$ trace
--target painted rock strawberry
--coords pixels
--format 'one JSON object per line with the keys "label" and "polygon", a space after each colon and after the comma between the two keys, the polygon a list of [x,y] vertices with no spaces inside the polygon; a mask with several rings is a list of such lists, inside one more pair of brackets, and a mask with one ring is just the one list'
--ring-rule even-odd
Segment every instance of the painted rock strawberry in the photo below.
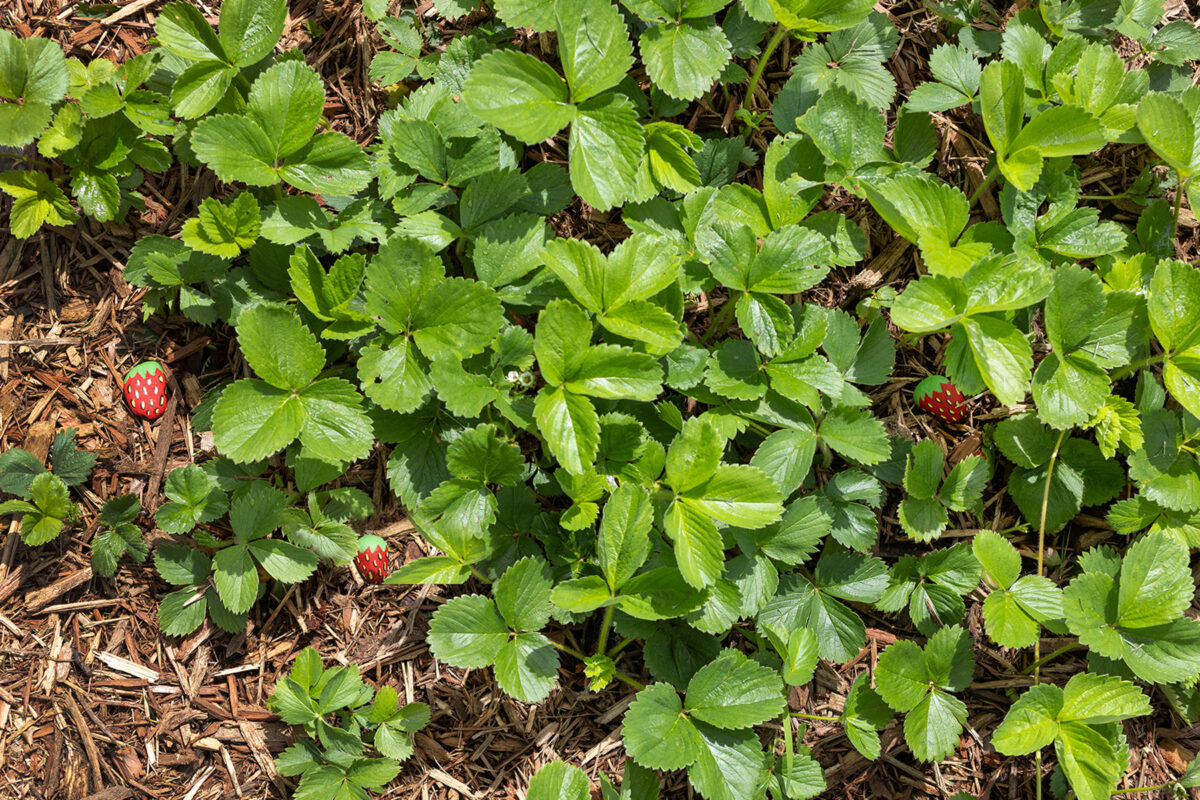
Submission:
{"label": "painted rock strawberry", "polygon": [[931,375],[920,382],[914,390],[914,399],[923,410],[946,422],[958,422],[966,415],[966,399],[950,380],[940,375]]}
{"label": "painted rock strawberry", "polygon": [[387,543],[381,538],[374,535],[363,535],[358,540],[358,549],[354,560],[357,568],[365,580],[370,583],[381,583],[387,576],[389,571],[388,564]]}
{"label": "painted rock strawberry", "polygon": [[155,361],[145,361],[132,368],[126,375],[123,388],[123,394],[133,413],[148,420],[155,420],[165,412],[167,406],[166,389],[166,374],[162,367]]}

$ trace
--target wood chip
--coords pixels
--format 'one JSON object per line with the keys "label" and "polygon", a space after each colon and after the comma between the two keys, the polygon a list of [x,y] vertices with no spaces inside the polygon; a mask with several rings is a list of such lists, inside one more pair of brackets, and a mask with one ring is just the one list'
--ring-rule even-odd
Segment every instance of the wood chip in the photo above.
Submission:
{"label": "wood chip", "polygon": [[157,682],[161,674],[157,671],[116,655],[106,652],[97,652],[95,657],[111,670],[142,679],[152,683]]}

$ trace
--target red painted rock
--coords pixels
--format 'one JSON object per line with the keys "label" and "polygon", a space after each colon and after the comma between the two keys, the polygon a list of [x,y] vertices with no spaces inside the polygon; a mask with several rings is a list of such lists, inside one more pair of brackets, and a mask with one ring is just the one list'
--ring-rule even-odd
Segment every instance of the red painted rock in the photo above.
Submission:
{"label": "red painted rock", "polygon": [[366,582],[378,584],[382,582],[389,573],[388,564],[387,543],[381,538],[374,535],[363,535],[358,540],[358,550],[354,560],[357,568]]}
{"label": "red painted rock", "polygon": [[940,375],[931,375],[920,382],[914,390],[914,399],[920,408],[946,422],[959,422],[966,414],[966,399],[950,380]]}
{"label": "red painted rock", "polygon": [[145,361],[132,368],[126,375],[123,388],[124,397],[132,412],[137,416],[150,420],[158,419],[165,411],[167,406],[166,389],[166,374],[162,367],[155,361]]}

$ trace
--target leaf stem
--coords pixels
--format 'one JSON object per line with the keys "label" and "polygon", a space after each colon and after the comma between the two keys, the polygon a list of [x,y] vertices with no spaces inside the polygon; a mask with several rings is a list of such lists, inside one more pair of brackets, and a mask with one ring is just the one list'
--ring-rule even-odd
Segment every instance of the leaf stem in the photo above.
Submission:
{"label": "leaf stem", "polygon": [[1174,206],[1172,236],[1173,241],[1178,235],[1179,219],[1181,211],[1181,206],[1182,198],[1186,190],[1187,181],[1183,181],[1180,176],[1178,170],[1176,170],[1176,196]]}
{"label": "leaf stem", "polygon": [[798,712],[791,712],[789,716],[810,720],[830,722],[840,722],[842,718],[828,715],[817,715]]}
{"label": "leaf stem", "polygon": [[[1048,462],[1039,522],[1037,562],[1037,576],[1042,578],[1044,567],[1045,531],[1051,482],[1061,446],[1070,428],[1060,433]],[[1035,794],[1036,800],[1042,800],[1042,752],[1040,748],[1035,755]],[[1034,658],[1033,673],[1034,685],[1038,685],[1040,678],[1040,666],[1042,662],[1040,655],[1040,635],[1034,645]]]}
{"label": "leaf stem", "polygon": [[489,585],[493,582],[484,575],[474,566],[470,564],[466,565],[471,574],[482,582]]}
{"label": "leaf stem", "polygon": [[780,797],[788,797],[787,782],[791,777],[794,759],[793,735],[791,721],[792,714],[785,708],[782,723],[785,753],[784,760],[784,769],[778,776],[780,793]]}
{"label": "leaf stem", "polygon": [[614,604],[606,607],[602,620],[600,632],[596,651],[598,655],[605,654],[605,650],[609,633],[612,624],[615,608]]}
{"label": "leaf stem", "polygon": [[748,110],[753,104],[753,97],[769,59],[782,40],[787,30],[783,25],[778,25],[775,33],[764,50],[758,62],[747,86],[747,91],[743,104]]}
{"label": "leaf stem", "polygon": [[998,165],[993,165],[986,173],[982,182],[969,199],[969,209],[974,207],[984,192],[996,178],[999,170]]}
{"label": "leaf stem", "polygon": [[624,648],[633,643],[636,640],[632,638],[626,638],[609,650],[606,654],[611,658],[615,658]]}
{"label": "leaf stem", "polygon": [[1149,791],[1155,791],[1165,789],[1171,787],[1174,782],[1142,787],[1133,787],[1122,789],[1117,789],[1111,793],[1115,795]]}
{"label": "leaf stem", "polygon": [[1112,380],[1118,380],[1129,376],[1146,367],[1160,362],[1166,359],[1167,353],[1160,353],[1145,358],[1114,371],[1110,376]]}
{"label": "leaf stem", "polygon": [[1079,648],[1081,646],[1078,641],[1064,646],[1039,659],[1024,669],[1021,674],[1028,675],[1036,669],[1045,664],[1066,653]]}
{"label": "leaf stem", "polygon": [[[568,645],[549,639],[554,647],[577,658],[581,661],[585,662],[590,658],[580,651]],[[639,691],[644,690],[646,685],[630,677],[619,670],[614,670],[614,677]]]}

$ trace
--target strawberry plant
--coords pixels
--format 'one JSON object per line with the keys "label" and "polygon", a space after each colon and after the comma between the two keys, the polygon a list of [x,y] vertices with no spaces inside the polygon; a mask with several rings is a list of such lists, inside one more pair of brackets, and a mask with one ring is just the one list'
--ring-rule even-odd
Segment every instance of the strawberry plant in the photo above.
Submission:
{"label": "strawberry plant", "polygon": [[[376,690],[363,681],[354,665],[325,668],[317,650],[307,647],[298,654],[288,675],[277,682],[267,704],[286,723],[301,727],[306,736],[275,757],[275,767],[283,776],[300,776],[295,798],[345,798],[349,800],[367,800],[369,790],[379,790],[400,772],[400,764],[414,752],[411,736],[429,723],[431,709],[420,701],[401,705],[395,688],[385,685]],[[380,755],[366,755],[368,746]]]}
{"label": "strawberry plant", "polygon": [[91,472],[97,456],[75,448],[76,428],[65,428],[56,435],[50,447],[50,470],[46,469],[35,455],[21,448],[12,448],[0,455],[0,491],[21,498],[0,503],[0,515],[21,513],[20,533],[23,543],[33,546],[45,544],[58,537],[66,525],[76,523],[80,516],[79,506],[70,499],[70,489],[83,483]]}
{"label": "strawberry plant", "polygon": [[[171,472],[154,521],[177,541],[155,548],[158,573],[177,588],[160,603],[162,631],[184,636],[206,620],[237,632],[270,581],[291,584],[352,560],[382,598],[396,585],[437,584],[447,596],[429,620],[428,649],[446,665],[482,671],[513,699],[538,704],[561,687],[633,694],[624,718],[624,778],[600,777],[603,798],[656,797],[660,771],[679,771],[705,800],[800,800],[826,791],[820,739],[800,719],[836,726],[866,759],[881,758],[880,731],[902,714],[905,748],[920,763],[953,757],[968,736],[1016,759],[1041,798],[1044,751],[1054,743],[1055,787],[1085,800],[1108,797],[1128,770],[1124,721],[1162,712],[1195,723],[1200,659],[1191,553],[1200,541],[1200,271],[1179,257],[1184,203],[1197,210],[1200,94],[1191,85],[1200,34],[1181,18],[1164,23],[1155,4],[1040,4],[999,17],[983,2],[932,3],[942,41],[900,89],[888,63],[909,41],[869,0],[740,0],[686,4],[645,0],[475,4],[436,0],[434,16],[363,4],[386,44],[369,66],[389,98],[368,141],[327,129],[323,80],[299,51],[277,52],[287,4],[226,0],[215,31],[190,3],[168,3],[156,20],[157,47],[123,64],[69,61],[47,44],[0,34],[0,119],[53,168],[0,173],[18,237],[83,216],[110,223],[137,206],[142,176],[180,161],[217,177],[222,187],[176,228],[144,237],[130,251],[123,277],[144,290],[143,313],[172,313],[235,336],[246,366],[191,411],[193,428],[211,432],[219,457]],[[280,773],[301,776],[297,797],[362,797],[392,780],[425,713],[365,688],[352,666],[327,669],[307,650],[273,694],[272,709],[311,737],[280,755]],[[52,474],[20,449],[0,455],[0,484],[38,542],[57,535],[81,461],[56,445]],[[392,493],[431,551],[388,572],[387,543],[349,527],[375,508],[345,477],[354,463],[379,455]],[[969,701],[978,662],[1011,666],[1015,701],[998,727],[974,726]],[[120,498],[104,510],[92,557],[109,573],[124,550],[139,557],[135,503]],[[791,710],[789,692],[832,666],[846,679],[845,705],[830,715]],[[529,798],[588,798],[592,788],[580,767],[555,760],[531,778]],[[983,179],[960,185],[944,159],[946,125],[988,150]],[[1093,195],[1090,158],[1135,165],[1114,195]],[[1053,684],[1041,667],[1078,650],[1088,670]],[[870,631],[885,625],[898,635],[869,667]],[[472,26],[443,42],[438,19],[470,15]],[[767,67],[786,52],[791,75],[774,93]],[[1043,654],[1044,632],[1067,640]],[[729,109],[720,126],[705,111]]]}
{"label": "strawberry plant", "polygon": [[93,538],[91,558],[94,573],[108,578],[114,575],[121,556],[127,554],[134,560],[140,563],[145,561],[149,552],[139,527],[134,523],[141,511],[140,503],[135,495],[123,495],[106,502],[96,519],[103,529]]}

